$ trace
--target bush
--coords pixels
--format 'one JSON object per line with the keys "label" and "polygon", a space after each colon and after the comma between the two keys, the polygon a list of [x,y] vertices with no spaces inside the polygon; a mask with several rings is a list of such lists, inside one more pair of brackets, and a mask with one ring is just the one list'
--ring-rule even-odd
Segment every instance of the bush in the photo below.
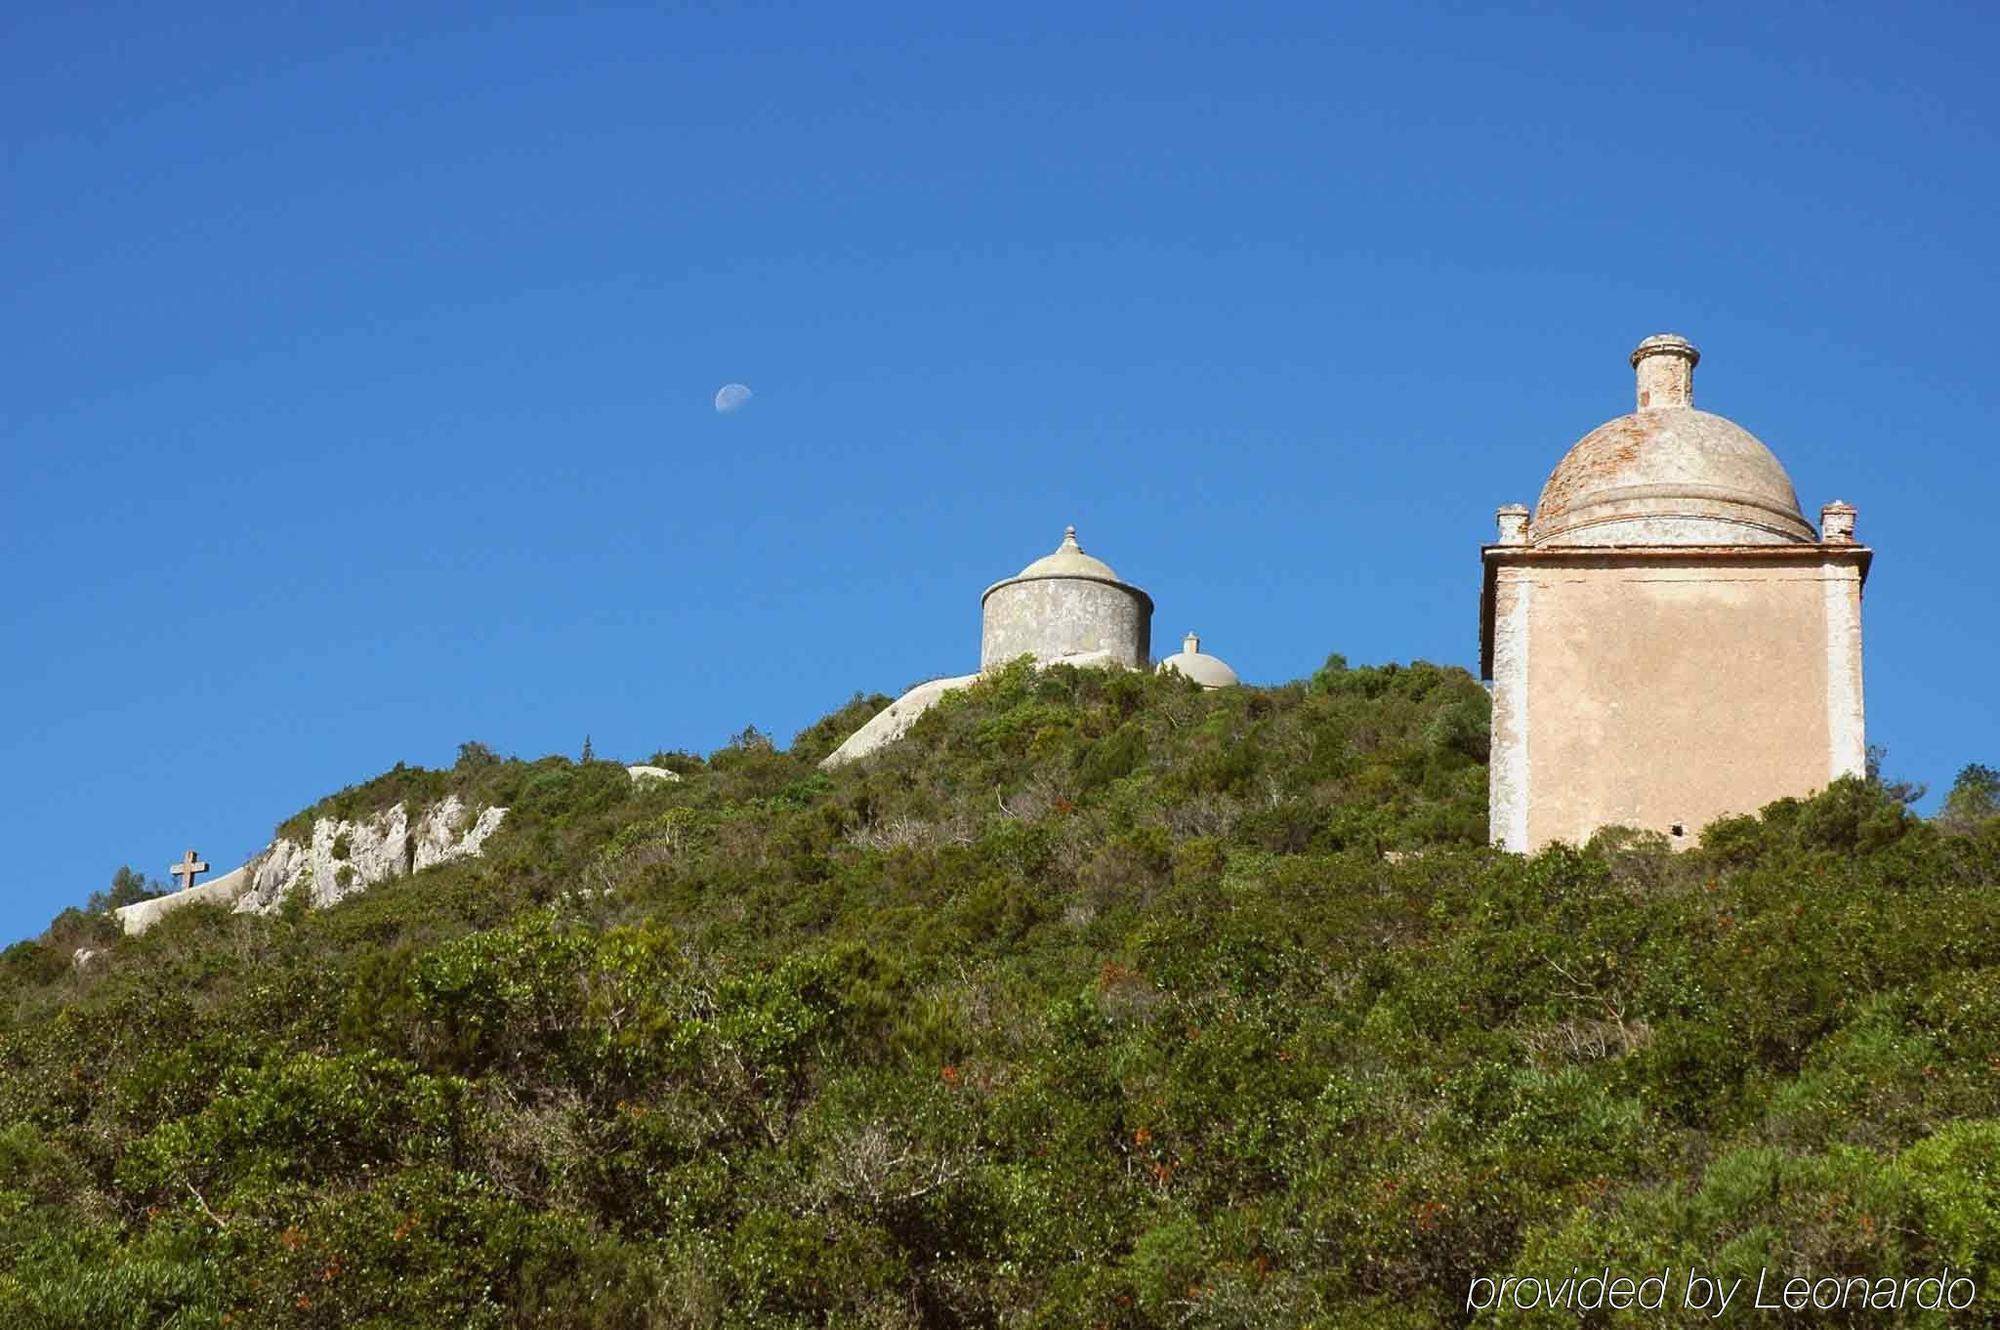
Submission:
{"label": "bush", "polygon": [[[711,755],[656,754],[684,779],[634,786],[617,764],[508,760],[470,744],[447,773],[400,767],[301,814],[352,817],[449,794],[513,809],[482,855],[377,886],[334,907],[262,917],[188,908],[137,939],[80,910],[0,958],[0,1324],[31,1326],[633,1327],[826,1325],[1404,1327],[1461,1325],[1471,1277],[1666,1264],[1903,1274],[1951,1262],[1994,1287],[2000,1106],[2000,834],[1975,771],[1927,824],[1881,783],[1855,780],[1709,827],[1691,852],[1622,830],[1525,858],[1486,845],[1486,694],[1466,673],[1423,663],[1352,668],[1336,655],[1305,683],[1205,693],[1171,677],[1014,664],[939,702],[897,746],[829,773],[816,762],[886,700],[857,697],[780,749],[751,729]],[[76,938],[105,952],[78,970]]]}

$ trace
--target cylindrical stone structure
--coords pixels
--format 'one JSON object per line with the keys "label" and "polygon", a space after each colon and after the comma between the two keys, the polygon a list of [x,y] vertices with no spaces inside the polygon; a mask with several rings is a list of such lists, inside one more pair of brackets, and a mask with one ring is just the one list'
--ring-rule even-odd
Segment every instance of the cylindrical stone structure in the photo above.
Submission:
{"label": "cylindrical stone structure", "polygon": [[1142,589],[1122,581],[1108,565],[1082,552],[1074,527],[1069,527],[1058,550],[1028,565],[1018,575],[993,584],[982,596],[981,672],[995,670],[1026,654],[1042,664],[1081,657],[1142,670],[1149,664],[1152,600]]}
{"label": "cylindrical stone structure", "polygon": [[1692,377],[1701,355],[1691,342],[1677,334],[1663,333],[1646,337],[1631,354],[1630,361],[1637,373],[1637,405],[1640,410],[1661,410],[1693,407]]}

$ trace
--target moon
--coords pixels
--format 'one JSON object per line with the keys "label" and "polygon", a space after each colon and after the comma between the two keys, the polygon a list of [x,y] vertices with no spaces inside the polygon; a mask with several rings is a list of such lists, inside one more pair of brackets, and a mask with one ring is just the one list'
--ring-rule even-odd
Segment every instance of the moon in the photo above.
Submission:
{"label": "moon", "polygon": [[749,401],[753,395],[751,390],[747,385],[731,382],[718,389],[714,399],[714,409],[718,414],[733,414]]}

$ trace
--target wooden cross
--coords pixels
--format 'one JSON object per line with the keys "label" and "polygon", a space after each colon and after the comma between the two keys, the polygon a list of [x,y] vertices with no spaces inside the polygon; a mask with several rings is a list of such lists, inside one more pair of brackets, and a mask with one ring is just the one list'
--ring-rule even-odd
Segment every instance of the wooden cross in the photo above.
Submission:
{"label": "wooden cross", "polygon": [[210,866],[207,862],[198,860],[196,851],[191,849],[186,852],[184,860],[171,866],[170,874],[181,879],[179,890],[185,890],[191,887],[197,874],[208,871]]}

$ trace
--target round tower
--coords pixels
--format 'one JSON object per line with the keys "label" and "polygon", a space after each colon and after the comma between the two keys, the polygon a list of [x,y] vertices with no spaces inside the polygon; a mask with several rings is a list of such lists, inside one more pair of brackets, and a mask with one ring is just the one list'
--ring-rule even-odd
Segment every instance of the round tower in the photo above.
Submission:
{"label": "round tower", "polygon": [[987,589],[982,596],[981,672],[996,669],[1025,654],[1042,664],[1077,658],[1143,670],[1149,662],[1152,600],[1142,589],[1121,581],[1109,565],[1084,553],[1071,526],[1055,551]]}

